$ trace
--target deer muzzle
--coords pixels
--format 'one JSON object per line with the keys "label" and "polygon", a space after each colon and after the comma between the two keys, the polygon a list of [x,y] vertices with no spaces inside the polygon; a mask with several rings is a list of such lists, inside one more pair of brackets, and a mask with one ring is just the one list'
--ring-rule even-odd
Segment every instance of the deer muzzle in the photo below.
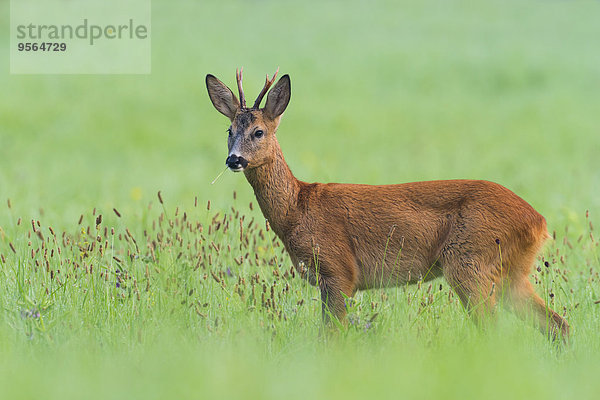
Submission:
{"label": "deer muzzle", "polygon": [[235,172],[237,172],[241,171],[248,166],[248,161],[242,157],[234,154],[232,154],[227,157],[226,162],[226,166],[227,164],[228,168]]}

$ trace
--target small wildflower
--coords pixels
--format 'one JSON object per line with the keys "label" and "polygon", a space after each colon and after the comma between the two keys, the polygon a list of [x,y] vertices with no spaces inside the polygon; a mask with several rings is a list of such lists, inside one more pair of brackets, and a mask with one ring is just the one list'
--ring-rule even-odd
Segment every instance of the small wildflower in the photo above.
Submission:
{"label": "small wildflower", "polygon": [[359,321],[357,316],[353,315],[348,315],[348,322],[352,325],[356,325]]}
{"label": "small wildflower", "polygon": [[347,298],[349,299],[344,299],[344,304],[346,308],[352,307],[354,303],[352,298]]}
{"label": "small wildflower", "polygon": [[41,317],[39,310],[35,309],[27,310],[22,310],[21,313],[20,312],[22,318],[25,319],[31,318],[38,319]]}

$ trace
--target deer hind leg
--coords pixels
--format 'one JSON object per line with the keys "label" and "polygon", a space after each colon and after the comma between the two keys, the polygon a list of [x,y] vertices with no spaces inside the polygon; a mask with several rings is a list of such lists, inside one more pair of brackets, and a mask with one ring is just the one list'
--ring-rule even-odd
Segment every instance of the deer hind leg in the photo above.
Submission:
{"label": "deer hind leg", "polygon": [[554,340],[560,335],[563,341],[567,340],[569,336],[569,325],[560,315],[546,305],[542,299],[535,293],[533,286],[525,274],[513,279],[510,284],[509,295],[510,304],[517,315],[523,319],[534,319],[542,333],[547,335]]}
{"label": "deer hind leg", "polygon": [[463,305],[472,319],[478,326],[483,327],[486,322],[495,318],[495,313],[497,285],[494,278],[485,267],[482,263],[474,260],[462,261],[458,262],[456,261],[446,264],[443,269],[444,277],[459,297]]}

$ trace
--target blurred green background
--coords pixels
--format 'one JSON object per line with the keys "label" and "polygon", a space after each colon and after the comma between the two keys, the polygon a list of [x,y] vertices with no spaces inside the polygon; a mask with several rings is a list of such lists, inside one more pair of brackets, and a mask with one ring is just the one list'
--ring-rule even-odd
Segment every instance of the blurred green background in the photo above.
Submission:
{"label": "blurred green background", "polygon": [[[243,208],[254,196],[242,174],[225,173],[213,186],[209,183],[224,169],[228,121],[211,106],[203,80],[211,72],[233,88],[235,69],[243,65],[245,94],[252,100],[276,68],[292,77],[292,98],[277,135],[291,170],[302,180],[381,184],[440,179],[467,178],[493,180],[513,190],[546,216],[551,230],[563,231],[568,225],[573,235],[587,234],[586,209],[597,222],[600,205],[600,50],[600,2],[596,1],[274,1],[152,1],[152,75],[10,75],[7,57],[0,74],[0,201],[12,200],[12,210],[0,205],[0,226],[12,226],[17,217],[42,219],[43,224],[72,231],[80,215],[96,207],[109,214],[115,206],[128,224],[142,226],[149,201],[155,203],[159,189],[169,206],[193,207],[195,196],[203,206],[211,199],[213,211],[230,209],[234,189]],[[405,324],[402,312],[385,322],[385,333],[363,337],[358,334],[331,347],[320,342],[318,310],[287,330],[272,343],[255,316],[244,316],[245,308],[218,310],[233,324],[222,333],[209,333],[171,310],[176,298],[141,318],[151,340],[137,342],[126,315],[70,331],[82,311],[63,307],[42,343],[30,343],[4,319],[0,335],[0,387],[13,387],[27,398],[62,398],[92,391],[98,397],[148,398],[185,397],[210,393],[210,397],[292,398],[354,396],[437,398],[542,398],[589,397],[596,389],[598,304],[593,279],[562,283],[582,290],[558,295],[574,314],[576,351],[561,356],[537,334],[520,326],[481,339],[456,305],[440,324],[436,312],[415,317],[434,330],[427,334]],[[591,243],[585,251],[571,250],[568,268],[597,277],[598,251]],[[2,0],[0,51],[8,56],[9,1]],[[12,283],[8,267],[2,279]],[[315,296],[310,288],[298,295]],[[57,304],[74,304],[59,297]],[[10,254],[5,240],[0,249]]]}

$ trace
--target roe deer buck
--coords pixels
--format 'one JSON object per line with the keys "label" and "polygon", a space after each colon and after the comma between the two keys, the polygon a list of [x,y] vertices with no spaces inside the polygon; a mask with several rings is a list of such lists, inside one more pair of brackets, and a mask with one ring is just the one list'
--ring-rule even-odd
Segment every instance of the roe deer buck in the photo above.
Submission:
{"label": "roe deer buck", "polygon": [[[545,305],[543,301],[535,292],[528,276],[539,249],[548,237],[545,219],[525,201],[501,185],[487,181],[473,180],[432,181],[376,186],[355,184],[307,183],[296,179],[287,165],[275,135],[282,115],[290,101],[291,85],[289,75],[285,75],[270,89],[278,72],[266,82],[252,107],[247,107],[242,87],[242,70],[236,72],[239,100],[230,89],[213,75],[205,76],[210,99],[216,109],[230,119],[227,165],[233,172],[243,171],[254,192],[263,214],[285,246],[295,267],[308,274],[308,279],[320,288],[325,319],[332,317],[343,319],[346,313],[344,295],[353,296],[357,290],[410,283],[444,276],[474,319],[478,321],[495,306],[498,293],[504,290],[513,309],[522,317],[533,315],[543,333],[566,338],[570,328],[563,318]],[[266,93],[267,98],[264,108],[259,108]]]}

